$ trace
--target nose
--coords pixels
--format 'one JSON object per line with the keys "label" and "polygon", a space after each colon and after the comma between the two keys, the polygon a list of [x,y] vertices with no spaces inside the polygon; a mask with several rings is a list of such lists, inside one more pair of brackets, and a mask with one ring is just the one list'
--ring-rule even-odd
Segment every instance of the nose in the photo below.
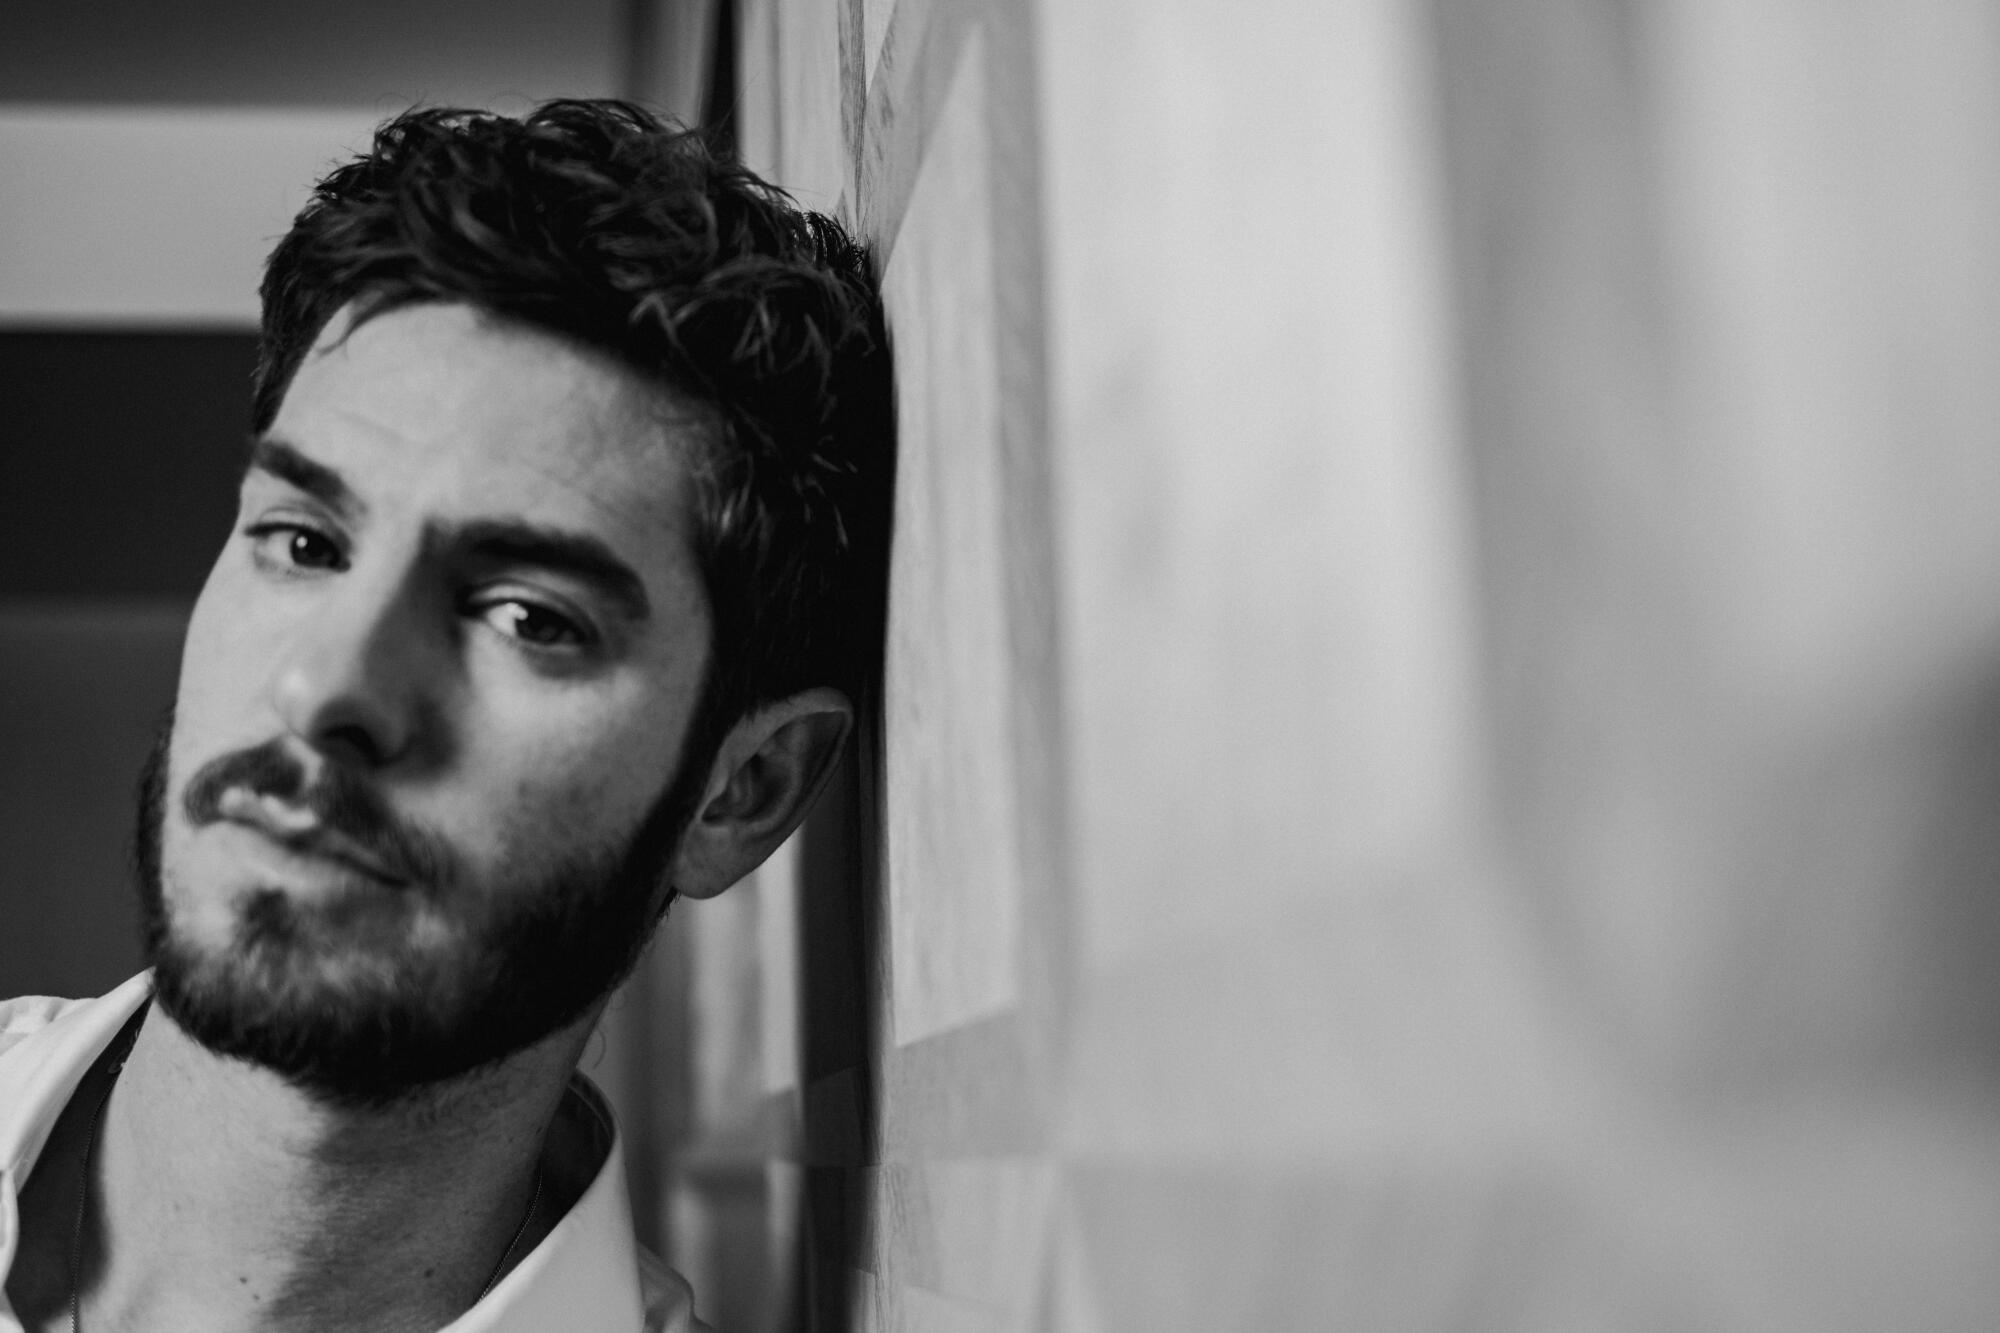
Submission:
{"label": "nose", "polygon": [[293,736],[329,757],[370,769],[406,759],[420,744],[436,714],[433,690],[442,676],[438,655],[408,588],[374,587],[354,577],[336,594],[316,599],[303,613],[271,682],[273,702],[284,725]]}

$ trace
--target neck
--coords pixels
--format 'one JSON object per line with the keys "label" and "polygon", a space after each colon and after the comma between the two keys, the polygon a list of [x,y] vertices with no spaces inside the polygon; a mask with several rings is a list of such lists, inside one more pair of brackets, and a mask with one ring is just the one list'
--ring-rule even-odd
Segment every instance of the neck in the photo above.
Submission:
{"label": "neck", "polygon": [[[382,1110],[329,1106],[262,1068],[215,1055],[197,1044],[155,1007],[148,1015],[104,1113],[97,1150],[94,1250],[85,1292],[86,1323],[103,1328],[135,1327],[264,1330],[340,1327],[435,1329],[449,1322],[477,1299],[527,1215],[545,1135],[590,1025],[587,1019],[510,1058]],[[549,1224],[544,1207],[509,1259],[525,1253]]]}

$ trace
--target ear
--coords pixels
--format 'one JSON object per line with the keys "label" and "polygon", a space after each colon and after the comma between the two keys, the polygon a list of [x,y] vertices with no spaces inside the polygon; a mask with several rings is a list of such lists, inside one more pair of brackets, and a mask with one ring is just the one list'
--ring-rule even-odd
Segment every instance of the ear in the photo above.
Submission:
{"label": "ear", "polygon": [[801,823],[830,773],[853,721],[853,707],[841,692],[817,687],[766,706],[738,720],[717,749],[701,804],[681,839],[669,882],[684,896],[702,898],[714,896],[752,872]]}

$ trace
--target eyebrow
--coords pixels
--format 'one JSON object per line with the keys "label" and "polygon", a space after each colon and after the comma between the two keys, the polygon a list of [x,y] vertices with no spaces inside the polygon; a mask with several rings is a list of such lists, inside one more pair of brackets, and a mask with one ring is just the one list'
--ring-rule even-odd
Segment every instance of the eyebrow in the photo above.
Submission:
{"label": "eyebrow", "polygon": [[[481,519],[440,525],[433,536],[434,545],[490,562],[532,566],[578,579],[609,600],[619,613],[632,622],[646,619],[652,610],[641,577],[599,538],[517,519]],[[366,506],[337,470],[308,457],[295,446],[279,438],[264,435],[251,441],[249,467],[270,473],[349,518],[365,514]]]}
{"label": "eyebrow", "polygon": [[536,567],[580,580],[608,599],[627,620],[642,621],[650,615],[650,604],[641,578],[599,538],[518,520],[484,519],[444,526],[444,543],[477,559]]}
{"label": "eyebrow", "polygon": [[308,457],[295,446],[279,438],[264,435],[251,441],[248,468],[269,473],[347,517],[365,512],[365,506],[337,470]]}

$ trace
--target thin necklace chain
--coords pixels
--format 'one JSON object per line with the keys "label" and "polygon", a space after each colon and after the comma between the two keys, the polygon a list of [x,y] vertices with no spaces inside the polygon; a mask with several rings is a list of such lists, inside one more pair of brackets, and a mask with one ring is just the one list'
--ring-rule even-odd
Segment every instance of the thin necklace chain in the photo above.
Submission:
{"label": "thin necklace chain", "polygon": [[536,1213],[543,1186],[543,1174],[538,1165],[530,1201],[517,1229],[475,1301],[483,1300],[498,1282]]}
{"label": "thin necklace chain", "polygon": [[[83,1243],[93,1151],[101,1119],[129,1051],[132,1040],[126,1040],[126,1048],[109,1068],[105,1089],[94,1108],[85,1140],[70,1253],[70,1333],[80,1333],[80,1296]],[[499,1281],[536,1214],[543,1187],[543,1173],[538,1165],[529,1203],[516,1230],[475,1300],[474,1304],[485,1298]],[[131,1032],[132,1039],[136,1039],[136,1025]]]}

